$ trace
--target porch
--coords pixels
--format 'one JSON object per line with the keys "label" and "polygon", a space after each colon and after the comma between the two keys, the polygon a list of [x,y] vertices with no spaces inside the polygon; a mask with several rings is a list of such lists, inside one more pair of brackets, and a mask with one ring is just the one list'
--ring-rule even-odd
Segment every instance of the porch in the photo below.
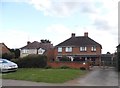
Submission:
{"label": "porch", "polygon": [[57,56],[55,61],[62,61],[63,56],[64,57],[66,57],[70,60],[67,61],[76,62],[85,62],[91,64],[89,65],[100,66],[101,64],[101,56],[99,55],[59,55]]}

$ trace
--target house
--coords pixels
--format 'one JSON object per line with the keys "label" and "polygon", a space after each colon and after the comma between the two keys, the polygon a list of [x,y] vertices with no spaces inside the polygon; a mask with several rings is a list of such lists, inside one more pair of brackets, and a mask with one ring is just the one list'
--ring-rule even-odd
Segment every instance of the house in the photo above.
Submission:
{"label": "house", "polygon": [[105,66],[113,66],[114,64],[114,57],[113,59],[114,54],[101,54],[101,65],[103,65],[103,62]]}
{"label": "house", "polygon": [[10,51],[8,47],[3,43],[0,43],[0,54],[10,53]]}
{"label": "house", "polygon": [[52,43],[47,40],[41,40],[41,42],[36,41],[32,42],[28,41],[26,46],[25,46],[21,48],[20,49],[20,57],[24,57],[31,54],[36,54],[43,55],[47,55],[47,56],[52,58],[51,54],[52,56],[53,54],[52,53],[53,47],[54,49],[53,44],[50,44]]}
{"label": "house", "polygon": [[71,60],[72,61],[82,61],[80,62],[85,61],[92,61],[94,65],[99,65],[100,63],[101,58],[100,55],[101,57],[101,52],[102,48],[101,44],[98,43],[92,39],[88,36],[88,32],[86,32],[85,31],[84,36],[75,36],[75,33],[72,33],[70,38],[66,40],[55,46],[54,51],[54,60],[57,61],[61,61],[61,58],[65,56],[69,57]]}
{"label": "house", "polygon": [[117,57],[115,58],[117,58],[116,62],[116,66],[119,72],[120,70],[120,43],[117,47]]}

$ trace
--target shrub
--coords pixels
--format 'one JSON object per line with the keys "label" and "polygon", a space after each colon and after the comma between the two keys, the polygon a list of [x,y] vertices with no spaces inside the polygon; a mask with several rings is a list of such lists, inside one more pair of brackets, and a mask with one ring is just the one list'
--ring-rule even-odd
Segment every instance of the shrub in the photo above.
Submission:
{"label": "shrub", "polygon": [[64,69],[69,69],[71,67],[66,66],[62,66],[59,68]]}
{"label": "shrub", "polygon": [[80,70],[86,70],[86,68],[84,67],[80,67]]}
{"label": "shrub", "polygon": [[68,57],[65,56],[61,58],[60,61],[70,61],[72,60]]}
{"label": "shrub", "polygon": [[44,68],[47,64],[47,57],[42,55],[29,55],[27,56],[20,59],[19,58],[17,62],[16,62],[20,68]]}
{"label": "shrub", "polygon": [[4,53],[3,55],[2,53],[2,58],[10,60],[14,58],[15,57],[14,53]]}

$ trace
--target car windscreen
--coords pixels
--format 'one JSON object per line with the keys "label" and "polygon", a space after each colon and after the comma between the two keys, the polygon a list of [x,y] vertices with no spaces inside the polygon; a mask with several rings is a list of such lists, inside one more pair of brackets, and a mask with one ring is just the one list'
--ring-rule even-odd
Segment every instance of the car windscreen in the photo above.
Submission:
{"label": "car windscreen", "polygon": [[8,62],[4,60],[0,60],[0,63],[8,63]]}

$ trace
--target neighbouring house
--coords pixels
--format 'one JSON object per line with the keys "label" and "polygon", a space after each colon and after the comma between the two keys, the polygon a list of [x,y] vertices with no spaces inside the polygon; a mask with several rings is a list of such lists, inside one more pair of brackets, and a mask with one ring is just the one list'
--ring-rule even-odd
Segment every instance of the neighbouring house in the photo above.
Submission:
{"label": "neighbouring house", "polygon": [[101,54],[101,65],[105,64],[103,65],[107,66],[114,66],[115,63],[114,58],[114,54]]}
{"label": "neighbouring house", "polygon": [[32,42],[28,41],[26,46],[25,46],[21,48],[20,49],[20,57],[24,57],[28,55],[33,54],[45,55],[49,57],[49,58],[53,58],[53,47],[54,49],[53,44],[50,44],[52,43],[47,40],[41,40],[41,42],[36,41]]}
{"label": "neighbouring house", "polygon": [[116,59],[117,57],[116,64],[117,62],[116,66],[118,69],[119,72],[120,70],[120,43],[117,47],[117,55]]}
{"label": "neighbouring house", "polygon": [[84,36],[75,36],[75,33],[72,33],[71,37],[68,39],[55,46],[54,51],[54,60],[57,61],[61,61],[61,58],[65,56],[71,59],[71,61],[80,61],[82,62],[89,61],[93,62],[94,65],[100,65],[101,57],[101,52],[102,48],[101,44],[100,44],[92,39],[88,36],[88,32],[86,32],[85,31]]}
{"label": "neighbouring house", "polygon": [[3,43],[0,43],[0,53],[1,55],[6,53],[10,53],[10,51],[8,47]]}

